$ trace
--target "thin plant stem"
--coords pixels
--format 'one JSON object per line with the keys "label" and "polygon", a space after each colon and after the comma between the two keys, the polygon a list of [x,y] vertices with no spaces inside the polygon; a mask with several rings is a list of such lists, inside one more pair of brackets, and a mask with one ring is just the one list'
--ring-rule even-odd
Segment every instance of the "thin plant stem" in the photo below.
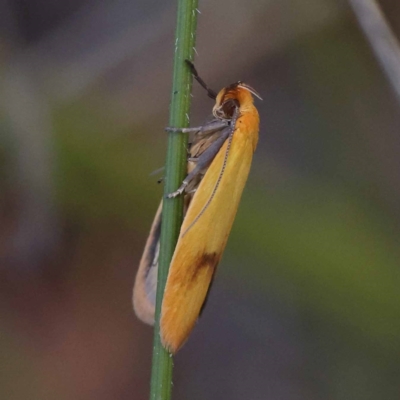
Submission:
{"label": "thin plant stem", "polygon": [[[172,356],[162,345],[160,338],[160,316],[162,300],[169,267],[178,236],[183,216],[183,199],[179,196],[174,199],[168,199],[164,196],[163,205],[159,264],[153,348],[150,400],[167,400],[171,399],[173,361]],[[185,59],[193,60],[196,32],[198,7],[198,0],[178,0],[177,23],[175,41],[175,50],[173,79],[170,109],[169,126],[176,127],[187,127],[189,123],[189,115],[191,99],[192,78],[190,70],[186,64]],[[179,133],[169,133],[167,155],[166,159],[164,195],[174,191],[179,187],[186,173],[187,145],[187,135]]]}

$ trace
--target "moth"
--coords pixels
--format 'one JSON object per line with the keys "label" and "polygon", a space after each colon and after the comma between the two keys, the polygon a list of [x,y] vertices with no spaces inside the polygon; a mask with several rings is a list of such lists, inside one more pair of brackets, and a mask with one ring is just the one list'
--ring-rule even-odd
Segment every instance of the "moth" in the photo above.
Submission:
{"label": "moth", "polygon": [[[223,88],[218,94],[209,88],[199,76],[193,64],[186,60],[194,77],[215,101],[213,109],[213,119],[202,126],[189,128],[166,128],[170,131],[194,134],[188,151],[187,166],[187,175],[178,189],[166,197],[184,196],[184,218],[175,250],[171,261],[162,303],[160,326],[161,339],[165,348],[174,353],[184,344],[193,328],[203,308],[218,264],[225,248],[251,166],[253,154],[257,146],[259,127],[259,114],[253,103],[253,95],[261,99],[260,95],[250,86],[240,81]],[[149,324],[154,324],[154,314],[156,298],[160,231],[162,220],[162,201],[152,225],[139,266],[134,286],[133,297],[134,310],[139,318]]]}

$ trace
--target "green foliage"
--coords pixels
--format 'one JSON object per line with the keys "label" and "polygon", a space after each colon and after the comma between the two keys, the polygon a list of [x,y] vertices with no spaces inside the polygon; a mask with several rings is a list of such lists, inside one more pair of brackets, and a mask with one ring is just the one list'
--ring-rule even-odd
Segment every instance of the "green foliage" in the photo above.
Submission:
{"label": "green foliage", "polygon": [[[400,291],[400,275],[398,271],[399,249],[394,240],[391,223],[383,224],[385,218],[363,200],[342,190],[324,185],[320,182],[304,182],[304,186],[291,193],[252,189],[244,197],[235,230],[241,235],[234,234],[230,245],[232,249],[240,248],[241,256],[255,259],[260,267],[268,259],[268,265],[253,272],[253,278],[261,285],[268,282],[269,274],[277,274],[295,283],[303,309],[311,310],[327,322],[334,320],[361,340],[372,343],[388,353],[400,351]],[[246,274],[246,270],[238,268],[235,273]]]}
{"label": "green foliage", "polygon": [[150,176],[151,172],[161,166],[164,159],[162,145],[158,146],[154,137],[158,137],[154,132],[151,140],[139,140],[143,127],[122,127],[89,110],[80,103],[75,106],[59,110],[55,119],[57,133],[58,173],[57,181],[59,201],[65,212],[84,225],[104,219],[115,219],[129,226],[140,226],[143,230],[143,216],[154,211],[162,190],[157,183],[158,176]]}

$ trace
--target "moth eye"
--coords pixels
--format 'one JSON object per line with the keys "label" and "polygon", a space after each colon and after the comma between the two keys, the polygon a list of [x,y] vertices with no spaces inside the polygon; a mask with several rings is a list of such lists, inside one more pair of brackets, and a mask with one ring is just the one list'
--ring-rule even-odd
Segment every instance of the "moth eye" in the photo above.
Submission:
{"label": "moth eye", "polygon": [[234,99],[228,99],[224,101],[223,102],[223,103],[214,109],[214,116],[221,119],[225,119],[229,120],[232,118],[236,108],[240,106],[238,100]]}
{"label": "moth eye", "polygon": [[222,111],[225,116],[225,118],[230,119],[232,118],[236,108],[239,107],[239,102],[235,99],[229,99],[223,103],[221,107]]}
{"label": "moth eye", "polygon": [[223,119],[227,118],[226,117],[226,116],[222,107],[221,106],[217,108],[214,111],[214,113],[215,117]]}
{"label": "moth eye", "polygon": [[217,115],[222,118],[226,117],[225,116],[224,110],[222,108],[218,108],[217,111]]}

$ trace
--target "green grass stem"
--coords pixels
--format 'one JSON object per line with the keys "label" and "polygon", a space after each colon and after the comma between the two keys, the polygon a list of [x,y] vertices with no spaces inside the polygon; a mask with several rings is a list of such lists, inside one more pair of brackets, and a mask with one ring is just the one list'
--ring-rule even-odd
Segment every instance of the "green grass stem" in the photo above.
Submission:
{"label": "green grass stem", "polygon": [[[150,400],[167,400],[171,399],[173,359],[171,354],[163,348],[160,339],[160,327],[159,322],[162,300],[169,267],[178,236],[183,216],[183,199],[179,197],[175,199],[164,199],[162,218],[161,240],[158,279],[154,335],[152,367]],[[190,70],[186,64],[185,59],[193,60],[196,33],[198,0],[178,0],[177,22],[175,48],[173,79],[170,109],[169,125],[175,127],[187,127],[189,123],[189,115],[191,99],[192,78]],[[179,187],[186,173],[186,161],[187,135],[176,133],[169,133],[166,163],[164,194],[171,193]]]}

